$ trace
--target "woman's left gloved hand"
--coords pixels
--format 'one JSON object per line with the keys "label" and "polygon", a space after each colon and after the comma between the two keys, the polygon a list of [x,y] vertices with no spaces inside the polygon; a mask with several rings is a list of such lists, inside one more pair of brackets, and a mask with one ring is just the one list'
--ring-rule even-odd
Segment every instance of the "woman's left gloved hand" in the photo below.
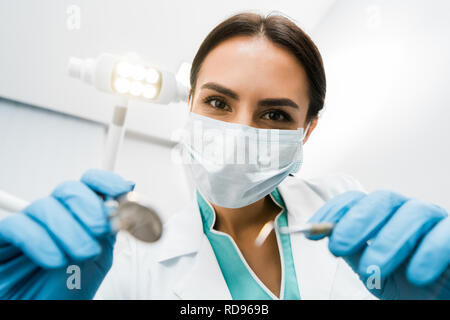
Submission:
{"label": "woman's left gloved hand", "polygon": [[[336,256],[341,256],[359,276],[371,293],[382,299],[450,299],[450,218],[444,209],[436,205],[405,197],[391,191],[378,191],[368,194],[357,191],[351,191],[342,194],[327,202],[308,222],[330,222],[336,224],[329,238],[329,249]],[[310,239],[317,240],[323,237],[309,236]]]}

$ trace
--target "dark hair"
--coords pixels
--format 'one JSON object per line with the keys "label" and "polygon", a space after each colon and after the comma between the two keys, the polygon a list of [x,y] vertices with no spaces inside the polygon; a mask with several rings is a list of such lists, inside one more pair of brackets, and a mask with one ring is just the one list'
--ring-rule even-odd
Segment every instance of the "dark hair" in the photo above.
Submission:
{"label": "dark hair", "polygon": [[196,82],[202,63],[209,52],[222,42],[235,36],[264,36],[276,44],[285,48],[294,54],[305,70],[308,78],[309,84],[308,92],[310,101],[307,116],[307,122],[315,117],[323,107],[326,91],[326,80],[324,68],[321,56],[315,44],[306,33],[293,22],[284,16],[277,14],[270,14],[265,17],[255,13],[244,12],[232,16],[218,25],[209,33],[200,46],[193,61],[190,74],[191,96],[195,90]]}

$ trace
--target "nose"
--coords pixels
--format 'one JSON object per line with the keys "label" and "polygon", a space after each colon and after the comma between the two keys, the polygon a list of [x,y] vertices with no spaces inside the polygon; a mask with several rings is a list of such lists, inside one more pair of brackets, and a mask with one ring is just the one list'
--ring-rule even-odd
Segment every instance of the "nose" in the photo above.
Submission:
{"label": "nose", "polygon": [[255,127],[256,125],[254,122],[253,114],[251,111],[251,107],[249,106],[241,105],[236,111],[230,119],[230,122],[248,126]]}

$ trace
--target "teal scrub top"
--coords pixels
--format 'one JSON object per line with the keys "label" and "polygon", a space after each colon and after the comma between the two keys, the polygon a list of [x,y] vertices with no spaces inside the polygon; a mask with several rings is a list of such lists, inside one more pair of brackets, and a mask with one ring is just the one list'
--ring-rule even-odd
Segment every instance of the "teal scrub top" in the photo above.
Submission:
{"label": "teal scrub top", "polygon": [[[231,295],[234,300],[265,300],[278,299],[258,278],[248,265],[238,247],[232,237],[225,233],[212,229],[215,222],[215,210],[201,195],[197,190],[197,200],[202,219],[204,232],[210,242],[225,280]],[[281,247],[280,255],[282,263],[282,280],[280,294],[280,299],[291,300],[299,300],[300,296],[291,248],[290,234],[281,234],[275,229],[279,248]],[[280,227],[288,225],[287,210],[284,202],[278,190],[276,188],[270,195],[275,203],[283,210],[276,216],[275,221]]]}

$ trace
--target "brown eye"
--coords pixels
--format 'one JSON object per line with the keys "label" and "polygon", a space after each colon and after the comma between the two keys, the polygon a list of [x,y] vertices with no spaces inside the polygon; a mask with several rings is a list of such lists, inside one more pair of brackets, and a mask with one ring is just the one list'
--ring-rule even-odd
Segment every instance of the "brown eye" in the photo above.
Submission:
{"label": "brown eye", "polygon": [[230,109],[228,105],[221,99],[216,98],[212,97],[208,97],[210,98],[205,99],[204,103],[216,109],[223,110],[228,110]]}
{"label": "brown eye", "polygon": [[224,105],[223,101],[218,100],[214,99],[210,101],[210,104],[215,108],[222,109],[225,107],[225,103]]}
{"label": "brown eye", "polygon": [[290,117],[283,112],[277,111],[269,111],[263,115],[263,119],[274,121],[290,121]]}

